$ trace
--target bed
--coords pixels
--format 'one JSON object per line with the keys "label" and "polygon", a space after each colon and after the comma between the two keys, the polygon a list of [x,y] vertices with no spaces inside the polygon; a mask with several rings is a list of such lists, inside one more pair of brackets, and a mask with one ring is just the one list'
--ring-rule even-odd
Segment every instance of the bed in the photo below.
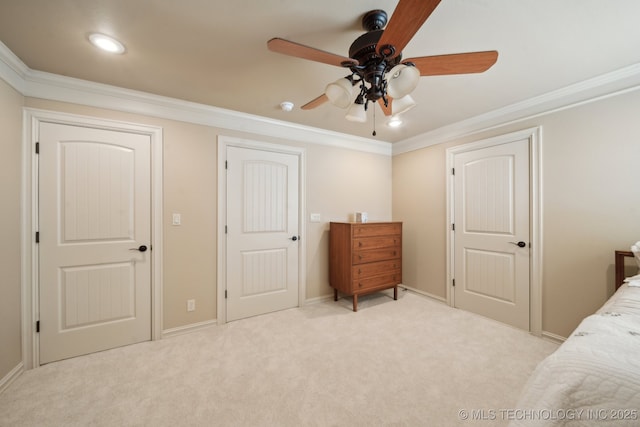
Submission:
{"label": "bed", "polygon": [[571,335],[557,350],[538,365],[522,392],[515,410],[505,412],[510,427],[525,426],[640,426],[640,274],[626,279],[624,275],[626,257],[635,257],[640,270],[640,242],[631,247],[639,251],[615,251],[616,292],[595,314],[585,318]]}

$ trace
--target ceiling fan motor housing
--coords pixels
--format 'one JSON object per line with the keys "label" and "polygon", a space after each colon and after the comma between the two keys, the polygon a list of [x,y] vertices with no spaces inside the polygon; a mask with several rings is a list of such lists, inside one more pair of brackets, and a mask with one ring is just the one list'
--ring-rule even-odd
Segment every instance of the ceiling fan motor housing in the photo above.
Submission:
{"label": "ceiling fan motor housing", "polygon": [[[377,28],[367,32],[356,39],[349,48],[349,57],[357,60],[360,65],[354,66],[350,66],[350,70],[372,86],[366,92],[366,98],[373,102],[385,96],[386,92],[384,76],[391,68],[400,63],[402,55],[400,54],[390,60],[383,56],[377,52],[377,44],[385,30]],[[363,26],[367,25],[370,29],[373,21],[377,26],[382,22],[386,23],[386,13],[383,11],[370,11],[363,19]],[[384,13],[384,20],[381,20],[379,12]]]}

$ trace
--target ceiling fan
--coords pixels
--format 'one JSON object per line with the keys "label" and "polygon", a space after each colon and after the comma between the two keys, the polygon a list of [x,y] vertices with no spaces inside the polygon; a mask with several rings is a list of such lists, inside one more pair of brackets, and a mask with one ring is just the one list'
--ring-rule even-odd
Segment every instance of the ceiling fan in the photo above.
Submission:
{"label": "ceiling fan", "polygon": [[[267,42],[268,50],[292,56],[350,69],[350,75],[326,86],[325,93],[302,106],[303,110],[313,109],[328,101],[341,108],[349,108],[346,118],[352,121],[365,122],[368,102],[378,102],[386,115],[397,115],[416,105],[409,95],[417,85],[420,76],[478,73],[486,71],[497,61],[498,51],[487,51],[430,56],[402,59],[402,51],[442,0],[399,0],[392,16],[389,20],[384,10],[373,10],[365,14],[362,19],[363,28],[367,32],[356,39],[349,48],[349,58],[280,38],[273,38]],[[360,85],[359,92],[353,101],[353,87]]]}

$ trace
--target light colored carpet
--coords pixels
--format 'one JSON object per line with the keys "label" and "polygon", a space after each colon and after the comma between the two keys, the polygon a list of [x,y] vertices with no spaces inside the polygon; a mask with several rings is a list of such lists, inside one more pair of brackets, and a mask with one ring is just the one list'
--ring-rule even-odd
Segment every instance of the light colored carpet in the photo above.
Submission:
{"label": "light colored carpet", "polygon": [[399,292],[398,302],[383,293],[361,298],[358,313],[351,312],[351,300],[329,301],[243,320],[176,337],[134,345],[54,363],[24,373],[0,397],[0,426],[430,426],[507,425],[503,420],[471,422],[460,419],[459,410],[496,410],[513,408],[524,383],[539,361],[556,349],[556,345],[513,328],[408,292]]}

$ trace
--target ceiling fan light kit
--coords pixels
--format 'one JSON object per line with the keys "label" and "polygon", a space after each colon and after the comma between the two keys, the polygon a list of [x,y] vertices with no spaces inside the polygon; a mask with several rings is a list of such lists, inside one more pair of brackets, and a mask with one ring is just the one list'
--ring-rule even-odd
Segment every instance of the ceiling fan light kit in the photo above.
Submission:
{"label": "ceiling fan light kit", "polygon": [[336,106],[344,109],[349,107],[353,102],[353,88],[352,81],[348,78],[341,78],[332,83],[328,84],[325,90],[325,94],[331,103]]}
{"label": "ceiling fan light kit", "polygon": [[407,111],[416,106],[416,103],[410,95],[406,95],[400,98],[394,98],[392,104],[391,109],[393,115],[398,115],[403,113]]}
{"label": "ceiling fan light kit", "polygon": [[359,96],[354,103],[350,107],[345,118],[350,121],[355,122],[359,122],[363,123],[367,120],[365,107],[363,107],[364,101]]}
{"label": "ceiling fan light kit", "polygon": [[421,73],[412,65],[398,64],[387,73],[387,94],[393,98],[401,98],[409,94],[417,87]]}
{"label": "ceiling fan light kit", "polygon": [[[378,103],[387,116],[403,113],[417,104],[409,95],[417,87],[420,76],[478,73],[486,71],[497,61],[498,52],[490,51],[419,57],[402,60],[402,51],[411,39],[439,4],[441,0],[400,0],[390,20],[385,11],[377,9],[366,13],[362,19],[362,26],[366,32],[355,40],[349,48],[349,58],[279,38],[268,40],[267,47],[275,52],[349,69],[350,75],[326,86],[325,93],[301,107],[304,110],[313,109],[327,101],[341,108],[349,108],[346,118],[351,121],[362,122],[366,121],[366,112],[369,102]],[[354,91],[354,86],[359,86],[359,91]]]}

